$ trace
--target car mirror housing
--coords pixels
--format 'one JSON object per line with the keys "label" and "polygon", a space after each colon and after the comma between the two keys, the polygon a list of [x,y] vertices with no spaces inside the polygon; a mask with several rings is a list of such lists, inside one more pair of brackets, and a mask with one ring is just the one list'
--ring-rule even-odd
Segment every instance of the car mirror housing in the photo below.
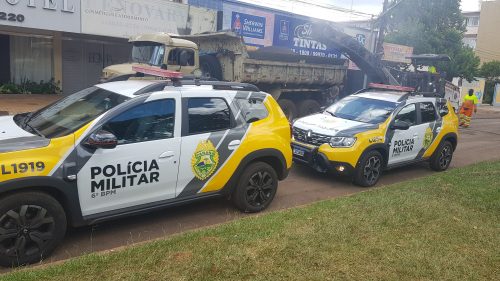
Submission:
{"label": "car mirror housing", "polygon": [[116,147],[118,143],[117,137],[112,133],[108,131],[104,130],[98,130],[90,135],[84,143],[87,147],[95,148],[108,149],[112,149]]}
{"label": "car mirror housing", "polygon": [[391,125],[391,129],[396,130],[408,130],[410,127],[409,123],[408,123],[404,121],[396,121]]}

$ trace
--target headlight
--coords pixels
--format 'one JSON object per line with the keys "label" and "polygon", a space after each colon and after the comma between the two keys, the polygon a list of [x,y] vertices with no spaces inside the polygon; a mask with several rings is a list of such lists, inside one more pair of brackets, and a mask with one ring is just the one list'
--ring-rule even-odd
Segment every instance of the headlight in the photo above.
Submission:
{"label": "headlight", "polygon": [[330,146],[335,148],[336,147],[351,147],[355,144],[356,140],[356,138],[352,137],[332,137],[330,140]]}

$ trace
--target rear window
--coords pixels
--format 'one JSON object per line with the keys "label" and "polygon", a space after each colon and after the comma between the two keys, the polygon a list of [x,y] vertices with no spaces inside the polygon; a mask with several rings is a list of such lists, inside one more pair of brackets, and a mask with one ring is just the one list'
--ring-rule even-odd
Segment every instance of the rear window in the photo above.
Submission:
{"label": "rear window", "polygon": [[211,132],[225,130],[231,128],[231,113],[227,104],[223,98],[190,98],[188,103],[189,134],[198,134]]}
{"label": "rear window", "polygon": [[267,109],[263,103],[263,100],[259,99],[237,99],[236,101],[241,111],[241,116],[245,119],[247,123],[250,123],[261,120],[267,117],[269,113]]}

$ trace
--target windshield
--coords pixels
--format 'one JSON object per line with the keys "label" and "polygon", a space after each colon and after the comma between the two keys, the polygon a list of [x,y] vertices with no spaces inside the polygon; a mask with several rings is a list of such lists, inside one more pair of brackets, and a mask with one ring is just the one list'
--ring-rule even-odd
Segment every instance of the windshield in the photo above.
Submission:
{"label": "windshield", "polygon": [[53,138],[67,135],[77,130],[103,113],[123,102],[129,99],[124,96],[96,87],[92,87],[71,95],[39,111],[25,117],[27,119],[19,124],[24,128],[32,131],[46,138]]}
{"label": "windshield", "polygon": [[163,45],[159,43],[149,42],[134,42],[132,52],[132,61],[138,63],[143,63],[156,66],[161,66],[163,62],[164,58],[165,49]]}
{"label": "windshield", "polygon": [[393,102],[386,101],[353,96],[348,96],[329,107],[326,111],[332,115],[341,118],[365,123],[378,124],[384,122],[394,110],[396,108],[397,104]]}

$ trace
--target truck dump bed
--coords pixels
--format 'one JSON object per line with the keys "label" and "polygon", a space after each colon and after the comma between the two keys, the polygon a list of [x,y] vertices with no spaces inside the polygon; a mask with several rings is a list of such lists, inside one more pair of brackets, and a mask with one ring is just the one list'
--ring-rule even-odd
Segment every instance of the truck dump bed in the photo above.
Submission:
{"label": "truck dump bed", "polygon": [[344,61],[346,60],[300,56],[286,49],[268,47],[253,51],[248,50],[241,37],[237,36],[233,31],[222,32],[181,36],[178,37],[195,42],[199,47],[200,55],[212,55],[216,56],[221,66],[224,80],[250,83],[258,85],[268,84],[266,85],[277,84],[286,85],[286,88],[324,88],[330,86],[339,85],[343,83],[346,73],[347,68]]}

